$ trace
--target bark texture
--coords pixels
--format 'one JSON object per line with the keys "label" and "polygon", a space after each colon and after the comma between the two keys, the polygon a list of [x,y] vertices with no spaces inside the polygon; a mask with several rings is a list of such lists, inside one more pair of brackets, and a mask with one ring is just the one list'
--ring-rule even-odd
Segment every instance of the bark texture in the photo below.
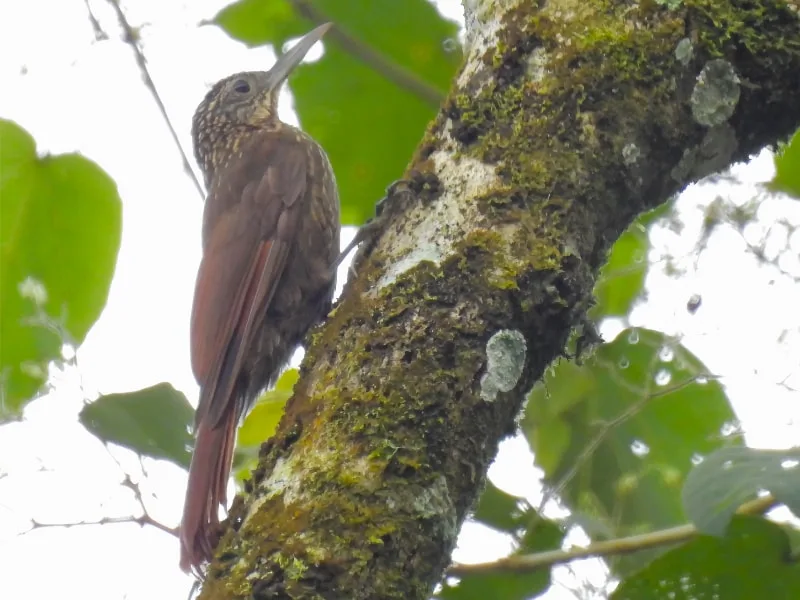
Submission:
{"label": "bark texture", "polygon": [[628,2],[576,0],[523,1],[465,0],[468,32],[465,63],[436,121],[431,125],[408,168],[412,194],[387,202],[387,225],[324,326],[313,335],[299,381],[276,435],[263,447],[260,464],[244,497],[238,498],[203,591],[202,598],[295,599],[426,599],[447,565],[459,528],[482,488],[486,471],[501,439],[512,433],[526,393],[552,360],[563,354],[568,335],[583,323],[597,273],[610,246],[637,214],[666,200],[690,182],[745,158],[793,132],[800,122],[800,26],[797,3],[774,0],[705,0]]}

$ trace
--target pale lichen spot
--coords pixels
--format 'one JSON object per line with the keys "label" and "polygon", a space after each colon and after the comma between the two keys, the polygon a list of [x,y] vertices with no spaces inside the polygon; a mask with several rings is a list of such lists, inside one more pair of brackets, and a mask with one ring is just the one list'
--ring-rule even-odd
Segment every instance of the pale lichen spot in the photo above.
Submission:
{"label": "pale lichen spot", "polygon": [[[500,16],[503,12],[496,9],[491,2],[483,2],[479,0],[465,0],[463,4],[465,21],[464,54],[466,58],[465,65],[458,78],[457,86],[463,88],[470,81],[477,78],[478,73],[488,68],[479,58],[488,51],[497,48],[498,42],[497,35],[501,28]],[[488,76],[484,85],[488,85],[489,80]]]}
{"label": "pale lichen spot", "polygon": [[31,361],[25,361],[20,364],[20,371],[24,374],[35,379],[45,380],[47,376],[46,366],[40,363]]}
{"label": "pale lichen spot", "polygon": [[490,402],[494,401],[499,392],[509,392],[516,386],[522,374],[525,362],[527,346],[524,336],[517,330],[500,330],[491,337],[486,345],[487,367],[480,383],[481,389],[480,393],[483,400]]}
{"label": "pale lichen spot", "polygon": [[250,504],[247,514],[244,520],[245,522],[255,515],[263,504],[268,500],[278,495],[283,495],[284,503],[288,505],[299,499],[302,494],[302,464],[297,464],[299,460],[299,454],[292,454],[287,458],[278,458],[268,478],[261,482],[258,487],[258,498]]}
{"label": "pale lichen spot", "polygon": [[622,156],[624,164],[629,167],[635,166],[638,162],[641,156],[641,151],[638,146],[634,143],[629,143],[623,148],[622,152]]}
{"label": "pale lichen spot", "polygon": [[414,223],[413,227],[398,233],[392,243],[393,248],[406,250],[404,254],[389,266],[376,285],[379,290],[395,282],[399,276],[425,261],[438,264],[453,252],[454,241],[461,238],[466,233],[467,225],[477,221],[475,204],[464,200],[474,198],[497,186],[498,179],[494,167],[469,157],[462,157],[456,161],[448,150],[440,150],[430,155],[443,192],[433,205],[418,208],[416,212],[409,215],[409,221]]}
{"label": "pale lichen spot", "polygon": [[422,519],[430,519],[433,523],[442,528],[442,537],[449,540],[454,540],[458,534],[458,527],[456,511],[446,479],[442,474],[432,481],[429,487],[423,489],[413,497],[413,509]]}
{"label": "pale lichen spot", "polygon": [[740,95],[740,80],[730,62],[722,59],[715,59],[706,64],[698,76],[690,100],[692,114],[696,122],[707,127],[713,127],[722,124],[732,116],[738,103]]}
{"label": "pale lichen spot", "polygon": [[675,49],[674,54],[677,60],[684,66],[688,65],[692,58],[694,53],[694,49],[691,41],[688,37],[680,40]]}
{"label": "pale lichen spot", "polygon": [[23,281],[18,284],[18,291],[23,298],[31,300],[38,306],[42,306],[47,302],[48,296],[46,288],[42,282],[34,277],[28,276]]}
{"label": "pale lichen spot", "polygon": [[543,81],[547,73],[548,56],[546,50],[543,48],[535,48],[527,59],[527,72],[532,82],[537,83]]}
{"label": "pale lichen spot", "polygon": [[414,248],[406,255],[388,267],[386,271],[377,284],[378,290],[395,282],[400,275],[421,263],[427,261],[438,264],[443,256],[437,247],[434,243],[423,242],[418,246]]}
{"label": "pale lichen spot", "polygon": [[671,176],[677,181],[683,182],[689,179],[699,179],[724,169],[730,162],[738,146],[738,140],[732,127],[727,122],[709,129],[699,145],[685,149],[681,159],[671,172]]}

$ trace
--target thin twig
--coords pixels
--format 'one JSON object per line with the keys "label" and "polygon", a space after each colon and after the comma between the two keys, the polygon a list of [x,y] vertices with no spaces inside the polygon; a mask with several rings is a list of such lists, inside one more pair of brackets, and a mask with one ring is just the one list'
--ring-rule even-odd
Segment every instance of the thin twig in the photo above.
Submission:
{"label": "thin twig", "polygon": [[158,529],[175,537],[178,537],[178,529],[169,527],[157,521],[147,514],[144,514],[138,517],[129,516],[121,517],[106,517],[93,521],[68,522],[58,523],[44,523],[31,519],[31,528],[21,533],[22,536],[36,530],[50,528],[62,528],[67,529],[82,526],[103,525],[127,523],[137,524],[140,526],[150,525]]}
{"label": "thin twig", "polygon": [[88,14],[89,20],[93,30],[95,37],[95,41],[103,41],[109,39],[108,33],[104,31],[93,11],[90,4],[89,0],[83,0]]}
{"label": "thin twig", "polygon": [[[481,574],[514,573],[526,573],[555,565],[592,557],[606,557],[631,553],[651,548],[690,540],[701,533],[694,525],[686,524],[672,528],[655,531],[650,533],[620,538],[594,543],[586,547],[563,550],[555,550],[526,555],[512,556],[491,562],[475,564],[454,564],[448,570],[448,575],[459,576]],[[768,495],[742,505],[736,513],[743,515],[763,514],[778,504],[774,496]]]}
{"label": "thin twig", "polygon": [[[328,39],[333,38],[344,50],[362,61],[388,80],[414,94],[435,108],[439,108],[443,95],[441,91],[424,81],[408,70],[393,62],[366,44],[346,33],[340,26],[336,23],[327,35]],[[307,0],[291,0],[292,4],[300,15],[318,25],[325,23],[332,20]]]}
{"label": "thin twig", "polygon": [[179,527],[172,528],[154,519],[147,510],[142,492],[140,487],[123,468],[120,462],[111,452],[107,444],[103,444],[108,454],[123,474],[123,479],[119,484],[131,490],[142,513],[140,516],[106,517],[90,521],[44,523],[31,518],[31,527],[25,531],[21,535],[40,529],[53,528],[71,528],[76,527],[131,523],[137,524],[142,527],[148,525],[177,538],[179,534]]}
{"label": "thin twig", "polygon": [[202,199],[206,199],[204,189],[192,168],[188,157],[181,144],[175,129],[168,115],[165,107],[150,75],[145,57],[139,45],[139,36],[131,26],[124,14],[118,0],[108,0],[114,9],[124,33],[123,41],[132,48],[144,82],[154,99],[170,132],[173,140],[180,153],[185,171],[189,175]]}

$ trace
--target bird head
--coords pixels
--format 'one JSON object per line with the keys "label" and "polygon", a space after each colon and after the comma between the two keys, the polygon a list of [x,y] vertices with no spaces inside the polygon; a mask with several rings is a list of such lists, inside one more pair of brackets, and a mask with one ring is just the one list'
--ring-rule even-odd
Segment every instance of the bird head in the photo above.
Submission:
{"label": "bird head", "polygon": [[225,151],[245,130],[270,128],[278,123],[277,105],[279,93],[283,83],[294,69],[303,59],[312,46],[330,29],[333,23],[326,23],[309,32],[294,46],[279,58],[269,71],[241,72],[222,79],[213,86],[195,111],[192,124],[192,138],[197,160],[206,175],[207,185],[211,173]]}

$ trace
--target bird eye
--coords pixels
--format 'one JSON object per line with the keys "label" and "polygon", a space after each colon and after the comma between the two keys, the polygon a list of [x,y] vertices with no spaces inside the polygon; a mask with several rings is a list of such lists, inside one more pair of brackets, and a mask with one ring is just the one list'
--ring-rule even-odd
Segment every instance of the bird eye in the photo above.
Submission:
{"label": "bird eye", "polygon": [[249,92],[251,88],[249,83],[242,79],[235,81],[233,88],[237,93],[245,94]]}

